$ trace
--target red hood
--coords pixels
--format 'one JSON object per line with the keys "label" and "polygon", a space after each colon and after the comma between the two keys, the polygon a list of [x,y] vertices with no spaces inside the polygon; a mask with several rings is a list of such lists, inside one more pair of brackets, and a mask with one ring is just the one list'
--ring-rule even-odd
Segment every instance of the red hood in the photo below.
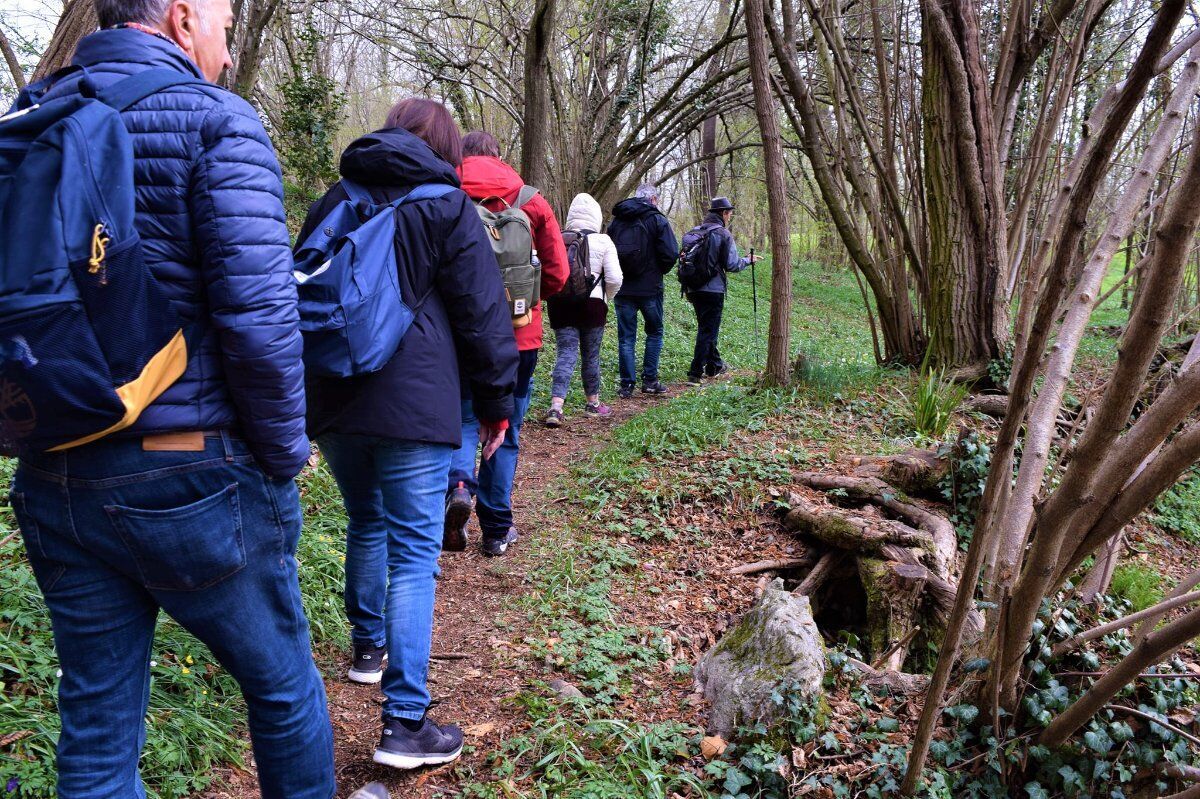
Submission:
{"label": "red hood", "polygon": [[462,189],[471,197],[477,200],[492,196],[500,196],[510,203],[524,183],[519,174],[510,166],[499,158],[488,156],[468,156],[457,170],[462,182]]}

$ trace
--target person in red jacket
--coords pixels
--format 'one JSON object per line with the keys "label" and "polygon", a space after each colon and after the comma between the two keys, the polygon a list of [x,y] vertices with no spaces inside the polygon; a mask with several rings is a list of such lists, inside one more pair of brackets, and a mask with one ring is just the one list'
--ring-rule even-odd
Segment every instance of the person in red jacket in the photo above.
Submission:
{"label": "person in red jacket", "polygon": [[[518,459],[520,430],[530,402],[533,376],[544,334],[540,304],[533,308],[530,323],[514,330],[520,358],[514,402],[515,407],[504,441],[492,457],[483,461],[476,472],[479,423],[474,414],[467,381],[463,379],[462,446],[452,458],[442,547],[459,552],[466,548],[466,525],[470,517],[473,495],[477,500],[477,514],[483,535],[482,548],[484,555],[499,556],[519,537],[513,522],[511,494]],[[477,202],[491,197],[486,206],[492,211],[503,209],[503,203],[515,204],[524,182],[520,175],[499,157],[499,144],[491,134],[477,130],[463,137],[463,161],[458,170],[463,191]],[[538,193],[520,208],[530,218],[534,248],[541,262],[541,297],[545,299],[559,292],[566,283],[569,269],[560,227],[548,202]]]}

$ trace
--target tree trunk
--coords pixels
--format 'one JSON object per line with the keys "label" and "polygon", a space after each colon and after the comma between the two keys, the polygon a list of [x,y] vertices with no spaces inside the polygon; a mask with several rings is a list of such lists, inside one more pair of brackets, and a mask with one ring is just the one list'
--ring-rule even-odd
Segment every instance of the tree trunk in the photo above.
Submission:
{"label": "tree trunk", "polygon": [[26,84],[22,68],[16,54],[2,29],[0,29],[0,52],[3,56],[11,74],[14,84],[18,90],[23,89]]}
{"label": "tree trunk", "polygon": [[755,108],[762,139],[772,248],[772,287],[765,380],[768,384],[783,385],[788,382],[790,369],[790,323],[792,299],[792,269],[787,195],[784,183],[785,168],[780,134],[771,82],[763,0],[747,0],[746,22]]}
{"label": "tree trunk", "polygon": [[537,0],[526,38],[524,58],[524,103],[521,150],[521,172],[524,180],[535,186],[546,186],[548,179],[547,154],[547,135],[550,117],[549,106],[549,51],[553,40],[556,8],[556,0]]}
{"label": "tree trunk", "polygon": [[979,47],[978,11],[973,0],[922,0],[923,61],[922,104],[926,158],[924,173],[928,219],[929,327],[931,360],[937,364],[983,374],[988,362],[1003,355],[1009,338],[1007,307],[1003,300],[1006,228],[994,126]]}
{"label": "tree trunk", "polygon": [[77,44],[83,37],[97,29],[98,23],[92,0],[70,0],[57,24],[49,45],[35,69],[32,80],[37,81],[67,65],[74,54]]}
{"label": "tree trunk", "polygon": [[234,34],[236,42],[234,50],[235,64],[231,74],[227,77],[228,85],[234,92],[244,97],[250,97],[256,85],[261,64],[264,38],[268,27],[279,5],[280,0],[247,0],[248,8],[242,9],[242,4],[238,3],[237,28]]}

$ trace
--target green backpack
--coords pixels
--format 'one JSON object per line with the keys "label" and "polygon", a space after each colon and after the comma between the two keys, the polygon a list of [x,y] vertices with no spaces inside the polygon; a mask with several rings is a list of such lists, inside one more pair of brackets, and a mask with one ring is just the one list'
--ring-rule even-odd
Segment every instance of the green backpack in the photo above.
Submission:
{"label": "green backpack", "polygon": [[[477,201],[476,209],[485,228],[500,268],[514,328],[524,327],[532,321],[532,313],[540,302],[541,267],[534,251],[530,218],[521,208],[539,192],[535,187],[522,186],[515,205],[510,205],[500,197],[492,196]],[[499,201],[505,206],[494,212],[486,208],[486,202]]]}

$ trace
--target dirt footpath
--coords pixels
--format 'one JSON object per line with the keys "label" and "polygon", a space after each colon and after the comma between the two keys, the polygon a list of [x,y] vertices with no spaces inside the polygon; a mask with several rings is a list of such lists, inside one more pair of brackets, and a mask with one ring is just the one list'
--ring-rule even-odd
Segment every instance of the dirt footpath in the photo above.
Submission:
{"label": "dirt footpath", "polygon": [[[519,692],[525,684],[524,664],[508,653],[524,636],[517,599],[527,589],[526,574],[537,565],[529,556],[529,547],[519,542],[503,558],[484,558],[478,551],[479,530],[472,519],[470,547],[467,552],[442,555],[429,686],[434,701],[430,713],[437,721],[457,723],[465,729],[468,752],[455,764],[407,773],[374,764],[371,758],[378,735],[382,695],[377,687],[355,685],[344,679],[344,669],[325,678],[334,733],[339,799],[369,781],[386,783],[394,798],[431,796],[452,786],[455,766],[479,766],[501,741],[521,728],[523,714],[503,701]],[[560,510],[553,492],[563,490],[557,478],[585,454],[604,445],[612,428],[653,404],[668,400],[635,395],[631,400],[613,399],[614,416],[606,420],[584,418],[581,408],[570,409],[566,426],[550,431],[539,423],[545,408],[532,406],[522,432],[522,454],[513,495],[516,524],[526,539],[555,528]],[[229,773],[224,788],[206,793],[201,799],[252,799],[259,796],[251,756],[247,751],[249,770]]]}

